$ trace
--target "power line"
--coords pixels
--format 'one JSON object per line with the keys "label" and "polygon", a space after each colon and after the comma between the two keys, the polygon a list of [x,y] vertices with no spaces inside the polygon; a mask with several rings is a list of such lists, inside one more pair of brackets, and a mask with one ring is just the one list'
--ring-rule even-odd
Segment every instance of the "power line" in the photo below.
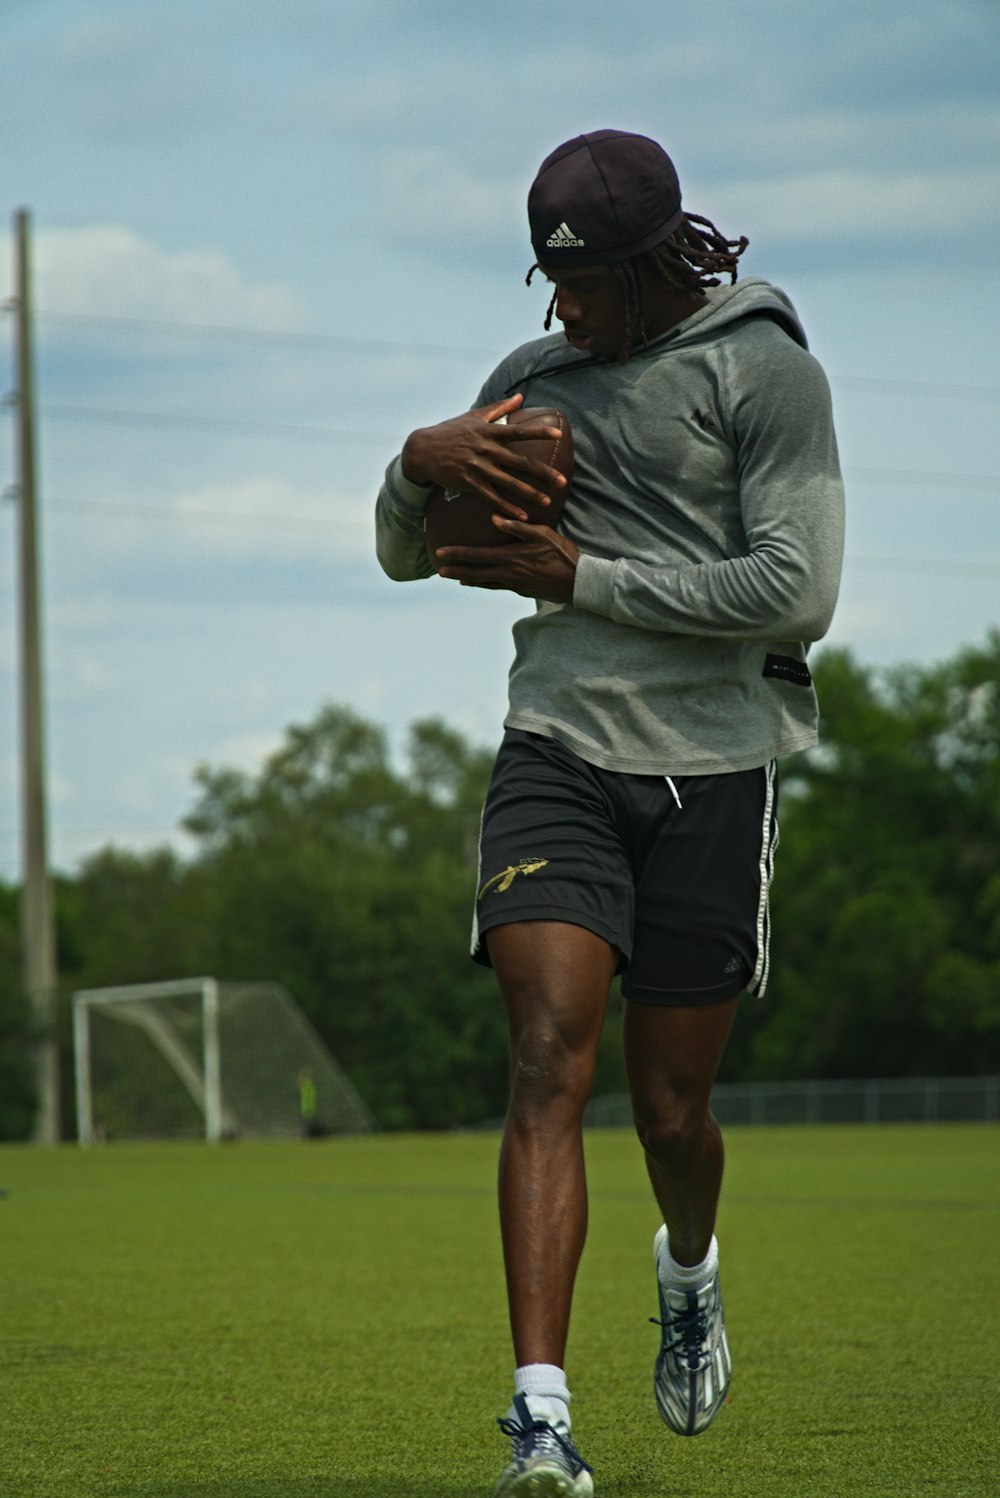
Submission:
{"label": "power line", "polygon": [[[36,322],[123,332],[157,332],[172,336],[300,347],[326,348],[350,353],[368,351],[413,354],[442,359],[477,360],[497,357],[496,349],[352,337],[301,330],[252,328],[229,325],[194,323],[175,320],[37,310],[34,314]],[[830,382],[845,389],[874,390],[932,397],[1000,400],[1000,386],[963,382],[905,380],[870,376],[830,375]]]}
{"label": "power line", "polygon": [[[49,418],[155,428],[226,432],[263,436],[275,436],[294,441],[367,442],[391,445],[399,443],[400,432],[372,431],[183,413],[170,413],[46,403],[40,413]],[[844,470],[845,478],[867,482],[955,487],[1000,494],[1000,475],[988,475],[852,466]]]}
{"label": "power line", "polygon": [[858,554],[848,554],[845,558],[845,564],[908,570],[930,571],[936,574],[947,572],[972,576],[978,575],[989,576],[1000,574],[1000,561],[967,560],[963,559],[948,560],[894,556]]}
{"label": "power line", "polygon": [[1000,399],[1000,386],[993,386],[968,383],[904,380],[874,377],[830,375],[830,383],[848,389],[891,391],[908,395],[919,394],[927,396],[994,400]]}
{"label": "power line", "polygon": [[[71,833],[77,835],[85,834],[89,836],[107,831],[109,836],[143,836],[156,834],[161,830],[162,824],[156,823],[131,824],[127,823],[82,823],[68,822],[61,818],[59,828],[61,837]],[[21,837],[19,828],[0,827],[0,843],[14,843]],[[184,833],[182,828],[176,828],[176,832]]]}
{"label": "power line", "polygon": [[152,412],[46,403],[41,409],[41,414],[49,418],[99,422],[105,424],[213,431],[230,431],[253,435],[279,436],[294,440],[399,442],[400,434],[325,427],[250,419]]}
{"label": "power line", "polygon": [[321,532],[373,532],[374,514],[368,521],[339,519],[325,520],[311,516],[269,512],[255,512],[237,515],[230,512],[195,509],[124,501],[58,499],[46,497],[44,508],[69,511],[103,511],[132,514],[145,518],[185,523],[189,521],[242,528],[249,526],[273,529]]}
{"label": "power line", "polygon": [[1000,476],[968,474],[949,472],[934,472],[923,470],[901,470],[851,466],[844,469],[844,475],[846,479],[864,482],[886,482],[894,484],[911,484],[923,487],[936,486],[959,487],[991,493],[1000,498]]}
{"label": "power line", "polygon": [[497,357],[497,350],[416,342],[360,338],[298,330],[276,330],[247,328],[229,325],[190,323],[167,320],[37,311],[34,316],[37,322],[123,332],[156,332],[173,336],[277,346],[326,348],[347,353],[368,352],[415,354],[435,358],[462,360],[478,360]]}
{"label": "power line", "polygon": [[[374,520],[321,519],[311,516],[269,512],[254,512],[238,515],[227,512],[193,509],[120,501],[97,501],[62,499],[46,497],[44,508],[81,512],[104,511],[137,515],[143,518],[244,529],[248,527],[333,534],[372,532]],[[911,558],[902,556],[849,553],[844,562],[853,565],[990,576],[1000,573],[1000,560]]]}

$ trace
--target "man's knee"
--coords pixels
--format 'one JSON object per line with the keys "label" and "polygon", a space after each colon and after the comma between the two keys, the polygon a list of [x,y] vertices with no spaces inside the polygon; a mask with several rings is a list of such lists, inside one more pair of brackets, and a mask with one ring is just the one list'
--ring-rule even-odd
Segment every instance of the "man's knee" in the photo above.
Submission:
{"label": "man's knee", "polygon": [[706,1099],[702,1095],[688,1096],[667,1093],[640,1105],[633,1102],[633,1116],[637,1135],[644,1149],[654,1160],[665,1164],[682,1162],[701,1153],[709,1136],[717,1132],[718,1128]]}
{"label": "man's knee", "polygon": [[510,1089],[512,1106],[519,1112],[542,1110],[555,1105],[565,1105],[581,1110],[589,1097],[593,1081],[594,1059],[592,1047],[562,1029],[554,1022],[534,1023],[511,1038],[511,1058]]}
{"label": "man's knee", "polygon": [[581,1112],[591,1092],[596,1056],[615,959],[612,948],[588,931],[573,925],[549,922],[532,922],[491,928],[487,939],[508,1015],[511,1066],[510,1085],[512,1111],[521,1118],[558,1107]]}

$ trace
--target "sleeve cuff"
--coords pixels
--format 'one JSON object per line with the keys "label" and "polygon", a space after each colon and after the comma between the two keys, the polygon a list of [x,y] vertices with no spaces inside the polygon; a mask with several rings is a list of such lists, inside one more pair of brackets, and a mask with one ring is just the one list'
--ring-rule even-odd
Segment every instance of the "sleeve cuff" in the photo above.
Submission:
{"label": "sleeve cuff", "polygon": [[420,484],[408,479],[403,472],[402,459],[401,455],[395,458],[388,468],[386,476],[387,486],[394,499],[403,507],[420,513],[424,511],[434,483]]}
{"label": "sleeve cuff", "polygon": [[582,554],[579,559],[576,570],[572,602],[573,606],[608,617],[612,617],[615,561]]}

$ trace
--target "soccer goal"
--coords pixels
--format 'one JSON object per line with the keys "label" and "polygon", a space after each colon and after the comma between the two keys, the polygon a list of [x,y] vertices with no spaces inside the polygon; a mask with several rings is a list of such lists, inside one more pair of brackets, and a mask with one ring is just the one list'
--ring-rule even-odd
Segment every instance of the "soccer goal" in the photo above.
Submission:
{"label": "soccer goal", "polygon": [[83,1146],[110,1139],[203,1137],[210,1141],[241,1137],[276,1137],[369,1132],[374,1122],[357,1091],[288,993],[276,984],[224,983],[208,978],[185,980],[78,991],[73,997],[73,1011],[78,1137]]}

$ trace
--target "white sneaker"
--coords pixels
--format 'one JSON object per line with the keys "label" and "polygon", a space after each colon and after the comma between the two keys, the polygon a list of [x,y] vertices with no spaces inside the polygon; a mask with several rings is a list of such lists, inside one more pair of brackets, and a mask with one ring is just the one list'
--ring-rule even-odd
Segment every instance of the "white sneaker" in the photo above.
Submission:
{"label": "white sneaker", "polygon": [[663,1225],[654,1237],[654,1262],[657,1272],[661,1317],[651,1319],[662,1328],[661,1346],[654,1373],[654,1389],[660,1414],[667,1425],[680,1435],[696,1436],[712,1422],[721,1407],[729,1386],[732,1367],[726,1332],[717,1270],[703,1286],[691,1287],[665,1284],[660,1260],[667,1246],[667,1229]]}
{"label": "white sneaker", "polygon": [[577,1452],[568,1427],[561,1420],[553,1424],[532,1415],[524,1395],[519,1394],[514,1397],[514,1416],[497,1421],[501,1431],[512,1440],[512,1461],[501,1475],[494,1490],[493,1498],[593,1498],[594,1490],[591,1469]]}

